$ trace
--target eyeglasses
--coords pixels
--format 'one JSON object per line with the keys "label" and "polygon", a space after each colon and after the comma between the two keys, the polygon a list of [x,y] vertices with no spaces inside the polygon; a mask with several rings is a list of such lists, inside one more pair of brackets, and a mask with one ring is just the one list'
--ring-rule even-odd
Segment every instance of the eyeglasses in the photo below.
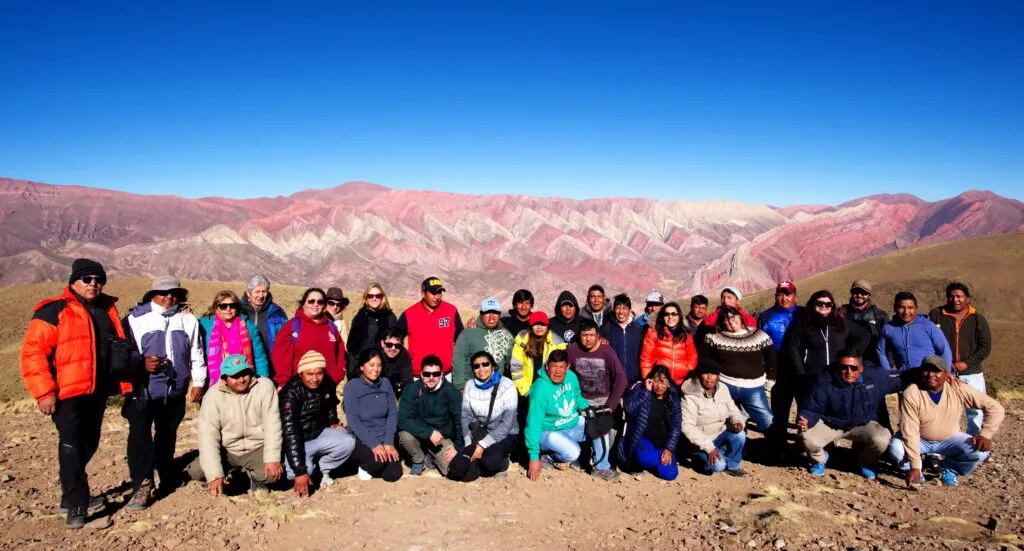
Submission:
{"label": "eyeglasses", "polygon": [[822,301],[820,300],[815,302],[815,306],[819,308],[823,308],[830,309],[833,307],[833,303],[830,301]]}
{"label": "eyeglasses", "polygon": [[240,304],[236,302],[231,302],[227,303],[218,303],[218,309],[222,311],[230,310],[234,310],[239,308]]}
{"label": "eyeglasses", "polygon": [[860,370],[860,366],[859,366],[855,364],[840,364],[839,366],[839,370],[842,371],[856,371]]}
{"label": "eyeglasses", "polygon": [[421,378],[437,378],[442,376],[442,371],[434,371],[430,372],[425,371],[421,372]]}
{"label": "eyeglasses", "polygon": [[492,366],[492,363],[488,361],[484,361],[486,362],[475,363],[471,364],[473,369],[483,368],[487,368]]}
{"label": "eyeglasses", "polygon": [[91,275],[87,275],[89,276],[84,276],[79,279],[83,284],[88,285],[95,283],[101,285],[105,285],[106,279],[99,276]]}
{"label": "eyeglasses", "polygon": [[307,299],[305,303],[308,305],[321,305],[321,306],[325,304],[325,301],[322,299],[317,299],[309,298],[311,299]]}
{"label": "eyeglasses", "polygon": [[385,296],[384,295],[383,293],[368,293],[370,294],[366,294],[365,298],[368,299],[381,299]]}
{"label": "eyeglasses", "polygon": [[388,342],[384,342],[383,347],[384,345],[384,348],[392,349],[396,349],[400,347],[401,345],[400,343]]}
{"label": "eyeglasses", "polygon": [[330,306],[338,307],[342,305],[342,302],[338,300],[329,300],[325,303]]}

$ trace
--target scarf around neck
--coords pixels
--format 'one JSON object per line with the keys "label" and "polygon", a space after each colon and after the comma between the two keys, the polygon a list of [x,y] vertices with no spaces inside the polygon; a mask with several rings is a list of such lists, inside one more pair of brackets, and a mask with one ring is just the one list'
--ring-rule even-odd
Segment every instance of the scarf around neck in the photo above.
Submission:
{"label": "scarf around neck", "polygon": [[250,337],[244,321],[240,316],[235,318],[230,328],[218,317],[214,316],[214,321],[208,345],[208,364],[209,380],[214,382],[220,380],[220,369],[223,359],[232,354],[243,354],[247,359],[250,365],[255,365]]}
{"label": "scarf around neck", "polygon": [[483,390],[487,390],[500,383],[502,375],[497,371],[493,371],[491,377],[487,380],[482,382],[474,378],[474,383],[476,387]]}

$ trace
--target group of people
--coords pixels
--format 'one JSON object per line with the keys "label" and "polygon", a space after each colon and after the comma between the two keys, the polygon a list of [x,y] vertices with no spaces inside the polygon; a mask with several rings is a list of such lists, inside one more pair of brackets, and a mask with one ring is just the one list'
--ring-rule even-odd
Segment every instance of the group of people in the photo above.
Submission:
{"label": "group of people", "polygon": [[[664,480],[674,479],[684,458],[701,472],[748,476],[742,465],[748,427],[761,433],[773,444],[762,459],[775,462],[789,455],[789,420],[794,399],[799,446],[813,475],[826,472],[829,445],[843,438],[853,441],[860,475],[873,480],[883,456],[905,472],[907,484],[922,482],[925,462],[934,462],[939,480],[951,486],[987,458],[1004,412],[999,403],[986,395],[982,363],[992,348],[988,324],[970,303],[970,289],[959,282],[947,286],[947,303],[922,316],[912,293],[896,293],[892,319],[871,302],[871,284],[855,280],[848,304],[840,306],[828,290],[815,291],[801,307],[792,281],[777,285],[774,305],[755,318],[741,307],[742,292],[727,286],[714,309],[702,294],[690,298],[688,311],[651,290],[638,316],[626,293],[608,299],[602,285],[591,285],[582,307],[571,290],[560,293],[551,317],[536,308],[530,290],[517,290],[507,311],[491,296],[479,303],[479,315],[463,323],[457,307],[443,300],[445,284],[435,276],[422,281],[420,300],[396,317],[380,282],[369,285],[346,333],[343,314],[349,303],[340,288],[307,288],[291,318],[274,302],[266,276],[250,276],[241,297],[230,290],[218,292],[200,317],[187,304],[188,292],[175,277],[160,277],[123,318],[103,288],[108,277],[102,265],[89,259],[76,259],[64,292],[37,304],[20,354],[23,379],[42,412],[52,417],[58,432],[62,511],[68,528],[79,528],[103,499],[91,497],[85,468],[97,447],[108,395],[125,395],[121,413],[129,423],[127,454],[133,492],[125,507],[138,511],[188,479],[200,481],[211,495],[220,495],[234,476],[246,474],[254,491],[287,478],[300,497],[352,471],[359,479],[395,480],[432,469],[456,482],[505,476],[512,461],[520,461],[533,481],[547,468],[583,470],[609,481],[623,472],[648,472]],[[188,401],[201,403],[197,426],[200,455],[184,471],[174,463],[175,443]],[[892,427],[884,396],[900,392],[900,421]],[[966,414],[968,431],[958,428]]]}

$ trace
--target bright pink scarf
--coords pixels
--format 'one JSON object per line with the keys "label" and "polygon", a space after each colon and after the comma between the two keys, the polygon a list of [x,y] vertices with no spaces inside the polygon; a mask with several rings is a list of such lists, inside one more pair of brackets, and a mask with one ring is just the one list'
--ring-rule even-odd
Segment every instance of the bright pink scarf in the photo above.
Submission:
{"label": "bright pink scarf", "polygon": [[223,359],[232,354],[243,354],[251,365],[255,367],[250,337],[244,319],[236,316],[230,328],[219,318],[214,315],[214,322],[208,345],[208,369],[211,387],[220,379],[220,369]]}

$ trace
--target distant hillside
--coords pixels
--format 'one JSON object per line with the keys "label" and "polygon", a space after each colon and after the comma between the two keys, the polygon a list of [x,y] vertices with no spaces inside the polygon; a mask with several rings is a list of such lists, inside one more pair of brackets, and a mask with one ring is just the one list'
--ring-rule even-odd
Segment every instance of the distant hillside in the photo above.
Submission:
{"label": "distant hillside", "polygon": [[[841,304],[849,300],[849,285],[854,279],[865,278],[872,284],[874,302],[891,314],[894,293],[904,290],[912,292],[918,299],[922,313],[926,314],[931,307],[945,303],[944,288],[952,280],[964,282],[972,289],[972,303],[992,324],[994,343],[993,354],[986,363],[986,371],[1006,382],[1016,384],[1024,381],[1024,363],[1020,362],[1024,353],[1024,232],[969,239],[950,243],[922,246],[869,259],[796,281],[799,297],[804,301],[817,289],[830,289]],[[772,291],[762,291],[744,300],[744,304],[755,311],[771,306],[773,299]]]}

